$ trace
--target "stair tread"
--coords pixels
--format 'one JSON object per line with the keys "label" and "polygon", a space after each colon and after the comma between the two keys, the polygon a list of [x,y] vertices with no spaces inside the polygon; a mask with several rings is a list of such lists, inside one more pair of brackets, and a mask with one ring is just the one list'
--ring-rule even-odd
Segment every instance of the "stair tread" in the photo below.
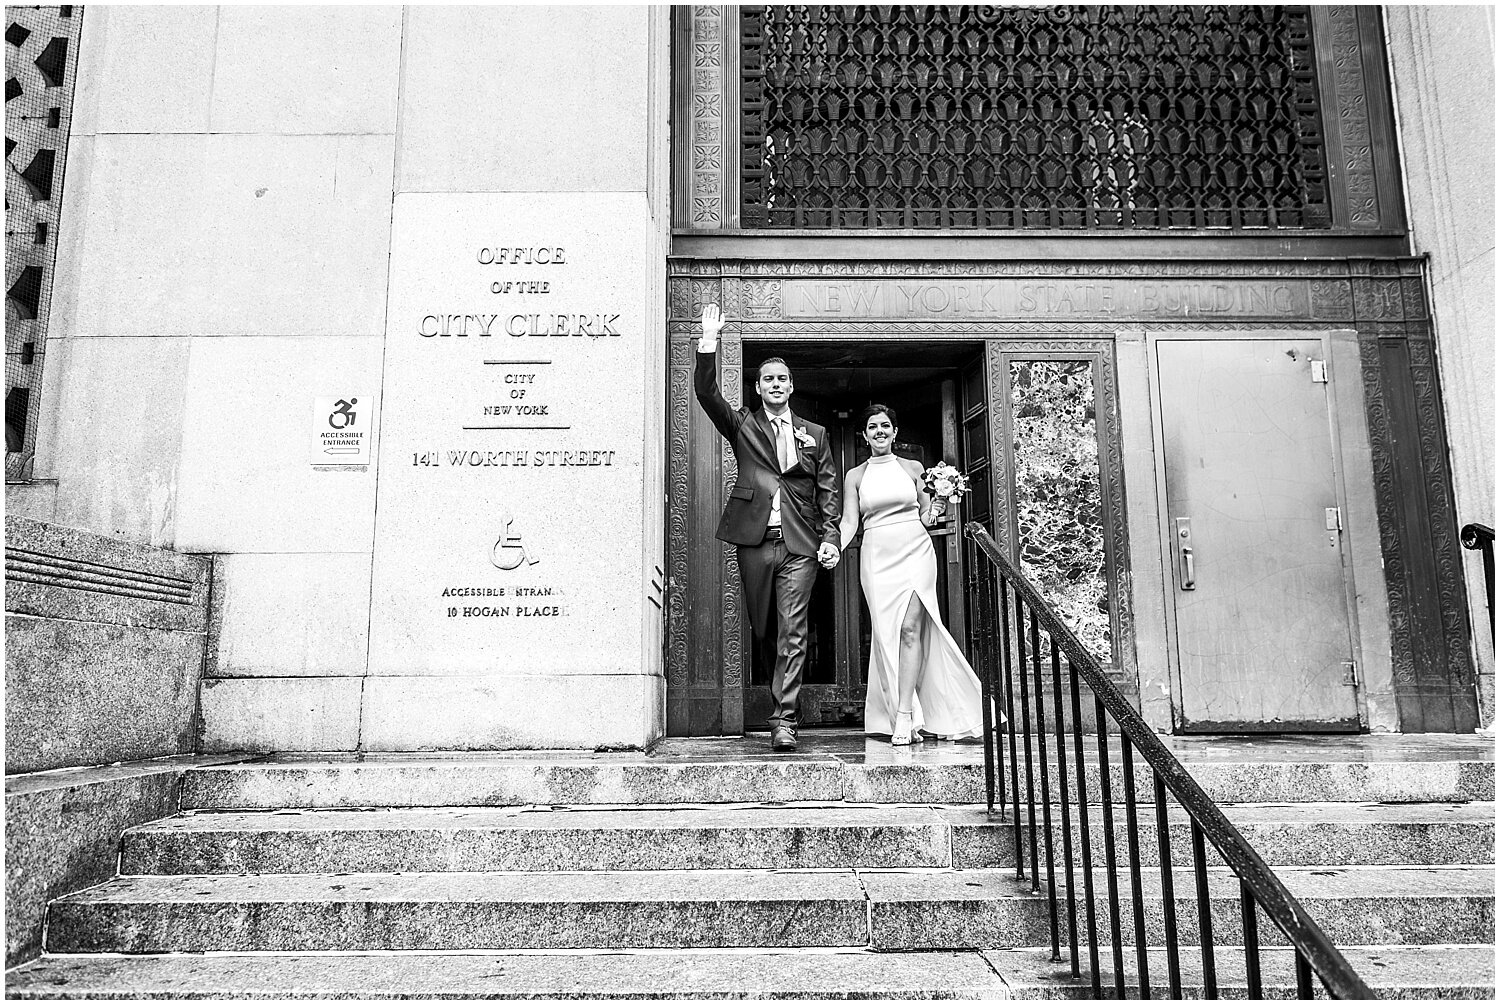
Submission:
{"label": "stair tread", "polygon": [[[801,804],[667,804],[604,806],[389,807],[370,810],[338,809],[196,811],[139,825],[126,832],[132,834],[280,831],[525,828],[566,830],[617,828],[622,829],[848,827],[1008,826],[1010,821],[987,821],[983,804],[916,806],[817,802]],[[1439,823],[1495,825],[1496,805],[1490,802],[1430,803],[1290,803],[1232,804],[1221,807],[1232,822],[1252,824],[1278,823],[1320,825],[1389,823],[1404,824]],[[1171,822],[1186,821],[1187,812],[1174,805],[1168,812]],[[1123,810],[1115,810],[1116,823],[1123,825]]]}
{"label": "stair tread", "polygon": [[[527,752],[508,755],[372,755],[360,760],[303,755],[193,769],[184,775],[184,808],[339,807],[557,804],[630,804],[810,801],[868,803],[971,803],[984,797],[982,751],[978,745],[939,743],[898,750],[860,738],[857,746],[809,739],[806,751],[785,756],[747,750],[716,756],[651,753],[596,755]],[[1190,744],[1180,747],[1186,765],[1210,795],[1222,801],[1459,801],[1494,798],[1494,763],[1479,744],[1368,743],[1336,745],[1264,744],[1233,746],[1223,749]],[[1138,779],[1149,793],[1149,765],[1137,760]],[[1097,785],[1098,764],[1086,756],[1085,771]]]}
{"label": "stair tread", "polygon": [[[1292,895],[1302,901],[1360,898],[1415,898],[1494,897],[1495,871],[1492,865],[1426,867],[1366,866],[1328,867],[1280,867],[1274,871]],[[1029,879],[1016,881],[1013,869],[924,871],[860,870],[860,877],[873,902],[1006,900],[1021,897],[1032,898]],[[1239,897],[1239,879],[1228,868],[1208,868],[1209,894],[1216,898]],[[1194,897],[1194,875],[1190,869],[1173,869],[1174,894],[1179,900]],[[1160,900],[1159,870],[1147,869],[1143,871],[1144,897]],[[1120,896],[1126,898],[1130,890],[1130,879],[1122,861],[1118,877]],[[1105,896],[1105,870],[1095,869],[1095,896]],[[1063,884],[1063,871],[1057,870],[1059,890]]]}
{"label": "stair tread", "polygon": [[626,830],[819,828],[918,827],[946,826],[949,819],[933,808],[871,805],[815,804],[788,807],[751,804],[666,805],[551,809],[527,807],[394,808],[375,810],[246,811],[195,813],[158,820],[132,828],[130,834],[353,830],[459,830],[463,829]]}
{"label": "stair tread", "polygon": [[465,903],[547,903],[757,901],[862,901],[865,895],[853,870],[772,871],[689,870],[685,871],[321,874],[122,876],[101,885],[57,900],[55,905],[147,904],[154,903],[355,903],[362,902]]}
{"label": "stair tread", "polygon": [[[1419,989],[1449,989],[1449,997],[1492,998],[1495,981],[1495,946],[1491,945],[1430,946],[1426,945],[1339,947],[1354,970],[1372,989],[1400,988],[1404,997],[1420,997]],[[1081,999],[1092,995],[1086,945],[1082,950],[1079,980],[1072,977],[1065,944],[1062,963],[1052,961],[1050,949],[1034,948],[981,951],[1016,997],[1035,998],[1064,997],[1058,992],[1071,991]],[[1293,958],[1290,949],[1262,949],[1260,959],[1263,987],[1296,988]],[[1216,977],[1220,988],[1245,986],[1245,955],[1238,947],[1220,946],[1215,954]],[[1201,998],[1202,964],[1197,946],[1183,946],[1179,951],[1180,972],[1186,998]],[[1150,948],[1148,952],[1148,977],[1157,996],[1164,997],[1167,989],[1167,954],[1164,948]],[[1127,949],[1123,974],[1128,993],[1139,984],[1133,949]],[[1113,966],[1107,949],[1100,961],[1101,982],[1107,994],[1113,982]],[[1323,990],[1314,977],[1315,990]]]}
{"label": "stair tread", "polygon": [[[1450,823],[1495,824],[1496,807],[1494,802],[1466,802],[1378,803],[1352,802],[1265,803],[1234,803],[1220,806],[1222,810],[1233,823],[1282,823],[1297,824]],[[1169,810],[1169,820],[1187,819],[1187,812],[1174,804]],[[1116,817],[1123,815],[1116,809]]]}
{"label": "stair tread", "polygon": [[[917,997],[1004,998],[1086,997],[1090,993],[1086,957],[1081,981],[1071,978],[1066,964],[1052,962],[1049,949],[1027,949],[955,952],[879,953],[864,951],[663,951],[553,954],[489,953],[148,955],[144,956],[47,956],[7,973],[8,997],[27,999],[54,997],[169,997],[280,998],[331,996],[464,998],[586,997],[590,998],[735,997],[832,998]],[[1341,952],[1373,988],[1401,988],[1408,997],[1422,997],[1421,990],[1466,992],[1465,997],[1487,998],[1494,985],[1494,946],[1345,946]],[[1262,950],[1262,978],[1267,989],[1293,986],[1291,956],[1288,950]],[[1223,946],[1215,956],[1221,988],[1244,986],[1243,952]],[[1185,989],[1191,991],[1201,981],[1196,947],[1186,946],[1180,952]],[[1150,949],[1147,957],[1154,988],[1164,988],[1167,958],[1163,949]],[[1126,959],[1127,987],[1136,981],[1134,954]],[[1104,982],[1112,980],[1106,955]]]}
{"label": "stair tread", "polygon": [[[1016,899],[1034,900],[1027,880],[1017,881],[1012,870],[726,870],[462,873],[202,875],[124,876],[60,899],[58,905],[187,902],[527,902],[597,902],[855,900],[923,902]],[[1276,871],[1290,893],[1302,900],[1364,897],[1442,898],[1494,896],[1495,872],[1491,866],[1379,867],[1285,867]],[[1208,869],[1210,895],[1218,897],[1238,896],[1238,879],[1226,868]],[[1179,898],[1192,896],[1192,870],[1174,869],[1174,889]],[[1155,870],[1145,873],[1145,896],[1160,896]],[[1119,879],[1122,895],[1129,890],[1129,879],[1122,869]],[[1096,893],[1103,894],[1103,870],[1096,870]]]}
{"label": "stair tread", "polygon": [[99,957],[46,957],[7,975],[7,989],[13,997],[30,998],[87,991],[97,997],[115,991],[118,997],[310,997],[319,996],[464,998],[504,997],[655,998],[663,997],[900,998],[939,997],[983,999],[1002,998],[1005,986],[978,952],[882,954],[865,951],[669,951],[608,953],[524,954],[264,955]]}

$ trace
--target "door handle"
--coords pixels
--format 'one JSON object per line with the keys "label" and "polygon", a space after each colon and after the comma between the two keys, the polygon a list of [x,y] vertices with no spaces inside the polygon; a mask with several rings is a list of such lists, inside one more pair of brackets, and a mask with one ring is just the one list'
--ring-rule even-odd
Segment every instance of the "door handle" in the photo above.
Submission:
{"label": "door handle", "polygon": [[1175,530],[1174,545],[1179,554],[1180,588],[1185,591],[1195,589],[1196,576],[1193,550],[1190,518],[1179,517],[1175,519]]}

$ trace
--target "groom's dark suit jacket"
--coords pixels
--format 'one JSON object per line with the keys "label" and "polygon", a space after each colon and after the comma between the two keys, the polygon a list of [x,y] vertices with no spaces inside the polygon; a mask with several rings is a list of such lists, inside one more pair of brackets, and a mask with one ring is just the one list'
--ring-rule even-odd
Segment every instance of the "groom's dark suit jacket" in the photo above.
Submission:
{"label": "groom's dark suit jacket", "polygon": [[840,511],[837,490],[837,474],[825,428],[792,414],[792,429],[804,431],[814,441],[808,445],[796,441],[796,462],[787,473],[779,471],[771,424],[762,408],[734,408],[723,397],[717,381],[717,353],[696,352],[695,388],[698,400],[719,431],[731,444],[737,461],[738,476],[726,502],[717,533],[719,540],[750,547],[760,544],[766,533],[774,491],[781,489],[781,523],[784,545],[789,553],[815,557],[820,543],[838,544]]}

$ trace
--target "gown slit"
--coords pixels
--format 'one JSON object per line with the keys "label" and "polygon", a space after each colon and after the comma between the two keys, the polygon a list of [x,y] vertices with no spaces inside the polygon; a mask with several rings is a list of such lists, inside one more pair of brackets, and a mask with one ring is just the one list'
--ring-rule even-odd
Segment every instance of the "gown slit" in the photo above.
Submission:
{"label": "gown slit", "polygon": [[918,599],[928,621],[921,649],[921,669],[912,709],[914,727],[930,734],[951,739],[975,738],[982,733],[980,683],[939,616],[936,588],[936,555],[926,528],[919,522],[916,483],[894,455],[870,458],[860,485],[860,510],[865,533],[860,551],[860,582],[871,617],[871,650],[867,676],[865,733],[890,736],[899,702],[900,629],[913,596]]}

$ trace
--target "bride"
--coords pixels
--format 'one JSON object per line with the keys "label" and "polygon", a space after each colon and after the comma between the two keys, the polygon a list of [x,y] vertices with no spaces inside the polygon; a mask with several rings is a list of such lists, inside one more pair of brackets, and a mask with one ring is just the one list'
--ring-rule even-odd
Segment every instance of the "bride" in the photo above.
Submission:
{"label": "bride", "polygon": [[981,682],[938,616],[936,585],[936,556],[926,529],[941,519],[947,500],[935,499],[921,486],[922,465],[893,454],[897,431],[895,412],[885,405],[872,405],[864,411],[863,437],[872,456],[845,475],[839,551],[846,549],[863,521],[864,533],[860,557],[860,583],[870,612],[872,631],[865,715],[866,734],[890,735],[893,746],[922,741],[921,731],[952,739],[978,737],[982,734]]}

